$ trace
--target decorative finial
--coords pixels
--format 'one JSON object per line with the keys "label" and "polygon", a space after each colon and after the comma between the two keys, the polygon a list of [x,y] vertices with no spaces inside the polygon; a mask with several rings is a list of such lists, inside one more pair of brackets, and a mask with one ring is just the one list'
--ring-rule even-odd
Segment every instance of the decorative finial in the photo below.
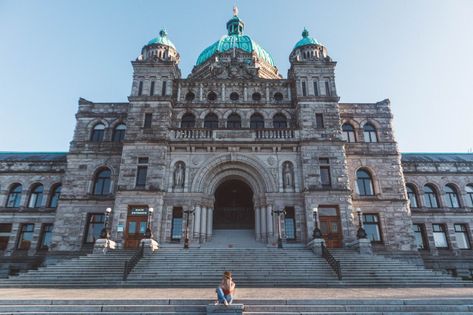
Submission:
{"label": "decorative finial", "polygon": [[309,36],[309,34],[308,30],[304,27],[304,29],[302,33],[302,37],[304,37],[304,38]]}
{"label": "decorative finial", "polygon": [[167,35],[167,31],[165,29],[161,29],[159,33],[160,36],[162,37],[166,37]]}
{"label": "decorative finial", "polygon": [[238,12],[238,7],[235,5],[234,4],[233,11],[233,16],[238,16],[239,10]]}

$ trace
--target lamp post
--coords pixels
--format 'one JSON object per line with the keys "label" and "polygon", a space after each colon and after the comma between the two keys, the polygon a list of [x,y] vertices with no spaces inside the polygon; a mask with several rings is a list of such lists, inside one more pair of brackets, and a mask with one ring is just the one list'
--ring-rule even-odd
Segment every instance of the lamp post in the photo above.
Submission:
{"label": "lamp post", "polygon": [[104,228],[101,230],[100,237],[101,238],[109,239],[110,237],[109,222],[109,218],[112,211],[112,208],[106,208],[105,213]]}
{"label": "lamp post", "polygon": [[281,229],[281,224],[280,220],[281,214],[283,214],[285,215],[286,213],[284,209],[280,210],[273,210],[272,212],[272,216],[273,214],[277,215],[278,223],[277,221],[278,231],[278,248],[283,248],[282,240]]}
{"label": "lamp post", "polygon": [[363,227],[362,218],[362,212],[360,208],[356,208],[357,216],[358,214],[359,227],[357,233],[357,238],[359,239],[363,239],[367,238],[367,234]]}
{"label": "lamp post", "polygon": [[189,219],[191,214],[194,214],[195,210],[195,207],[191,208],[193,209],[186,210],[183,212],[187,215],[186,220],[185,236],[184,245],[184,249],[188,249],[189,247]]}
{"label": "lamp post", "polygon": [[322,233],[318,225],[318,209],[319,208],[315,207],[311,210],[313,211],[314,220],[314,224],[313,237],[314,239],[318,239],[322,238]]}
{"label": "lamp post", "polygon": [[152,238],[151,223],[151,218],[154,211],[154,208],[150,208],[148,209],[147,220],[147,226],[146,231],[144,235],[146,239],[148,239]]}

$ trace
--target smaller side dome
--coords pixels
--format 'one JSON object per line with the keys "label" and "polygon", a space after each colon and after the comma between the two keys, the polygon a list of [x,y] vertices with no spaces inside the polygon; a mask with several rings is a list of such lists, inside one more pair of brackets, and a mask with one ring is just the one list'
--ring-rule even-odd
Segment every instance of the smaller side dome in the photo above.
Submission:
{"label": "smaller side dome", "polygon": [[309,32],[305,27],[302,33],[302,39],[298,41],[294,47],[294,49],[304,46],[309,45],[322,45],[314,38],[309,36]]}
{"label": "smaller side dome", "polygon": [[141,54],[137,59],[137,61],[147,61],[151,62],[168,61],[172,61],[178,63],[180,58],[175,46],[168,37],[168,33],[165,29],[161,29],[157,37],[150,40],[142,49]]}

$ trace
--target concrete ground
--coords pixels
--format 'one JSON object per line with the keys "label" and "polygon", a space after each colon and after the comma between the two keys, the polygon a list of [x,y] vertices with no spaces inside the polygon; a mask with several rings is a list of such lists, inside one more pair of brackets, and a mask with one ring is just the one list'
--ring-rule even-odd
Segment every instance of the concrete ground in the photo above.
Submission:
{"label": "concrete ground", "polygon": [[[473,288],[378,288],[374,289],[356,288],[335,288],[323,289],[291,288],[237,288],[237,299],[359,299],[413,299],[460,298],[473,298]],[[202,299],[212,299],[216,296],[212,289],[183,289],[163,289],[153,288],[147,289],[123,288],[69,289],[29,288],[9,288],[0,290],[0,300],[41,299],[85,299]]]}

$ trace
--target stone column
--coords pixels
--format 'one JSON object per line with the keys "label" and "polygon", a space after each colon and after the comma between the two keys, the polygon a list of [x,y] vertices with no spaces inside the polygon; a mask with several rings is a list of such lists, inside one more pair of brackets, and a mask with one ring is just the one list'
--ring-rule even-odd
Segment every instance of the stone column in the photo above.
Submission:
{"label": "stone column", "polygon": [[199,239],[200,233],[200,222],[201,212],[201,208],[200,206],[196,206],[194,214],[194,230],[193,232],[194,238]]}
{"label": "stone column", "polygon": [[265,242],[267,238],[266,219],[266,207],[261,207],[259,217],[260,215],[260,239],[264,242]]}
{"label": "stone column", "polygon": [[206,207],[202,207],[201,214],[200,225],[201,223],[200,230],[200,240],[201,242],[205,242],[206,238],[207,227],[207,209]]}
{"label": "stone column", "polygon": [[274,228],[272,212],[272,206],[268,204],[266,214],[267,212],[267,222],[266,222],[268,238],[268,243],[272,243],[274,239],[274,232],[273,234]]}
{"label": "stone column", "polygon": [[261,209],[260,207],[256,207],[255,210],[255,230],[256,240],[260,240],[261,238],[261,230],[260,221],[261,217],[260,215]]}
{"label": "stone column", "polygon": [[213,222],[213,209],[211,208],[207,208],[207,233],[206,237],[208,241],[210,241],[212,236]]}

